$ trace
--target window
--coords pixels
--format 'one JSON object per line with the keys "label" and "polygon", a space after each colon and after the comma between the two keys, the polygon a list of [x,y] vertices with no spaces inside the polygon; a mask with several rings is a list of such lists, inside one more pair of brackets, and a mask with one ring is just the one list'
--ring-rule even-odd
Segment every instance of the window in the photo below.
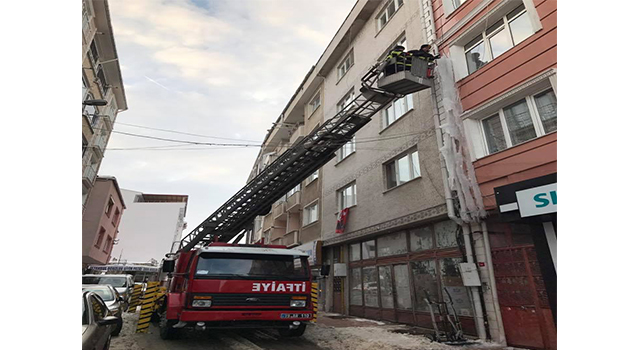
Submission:
{"label": "window", "polygon": [[405,263],[404,265],[394,265],[394,276],[396,292],[396,305],[398,309],[403,309],[410,310],[412,309],[408,267]]}
{"label": "window", "polygon": [[112,223],[115,227],[118,222],[120,214],[120,210],[117,208],[116,208],[112,222]]}
{"label": "window", "polygon": [[86,98],[86,96],[89,90],[89,84],[86,79],[84,74],[82,74],[82,97],[84,101]]}
{"label": "window", "polygon": [[99,232],[95,246],[96,248],[100,248],[103,241],[104,236],[106,231],[105,230],[102,226],[99,231]]}
{"label": "window", "polygon": [[105,318],[106,316],[107,310],[108,310],[106,305],[100,299],[93,296],[92,295],[89,299],[92,305],[94,320],[97,322]]}
{"label": "window", "polygon": [[391,162],[385,164],[387,183],[387,190],[403,184],[413,179],[420,177],[420,167],[418,151],[416,149],[412,149]]}
{"label": "window", "polygon": [[403,0],[393,0],[384,7],[384,8],[377,16],[377,32],[379,32],[390,20],[397,11],[403,4]]}
{"label": "window", "polygon": [[381,308],[394,308],[393,292],[392,277],[392,266],[378,266],[379,274],[380,286]]}
{"label": "window", "polygon": [[381,257],[404,254],[407,253],[407,248],[406,231],[399,232],[378,237],[377,239],[378,251],[378,256]]}
{"label": "window", "polygon": [[410,245],[411,251],[418,251],[422,250],[433,249],[434,245],[433,244],[433,233],[430,227],[423,227],[410,230]]}
{"label": "window", "polygon": [[355,268],[350,270],[350,289],[351,287],[350,296],[350,304],[353,305],[359,305],[359,306],[363,304],[362,299],[362,287],[361,272],[360,268]]}
{"label": "window", "polygon": [[357,261],[361,259],[361,253],[360,248],[361,250],[361,244],[359,243],[355,244],[353,244],[349,246],[349,249],[350,261]]}
{"label": "window", "polygon": [[105,96],[106,95],[109,88],[105,75],[103,67],[100,64],[97,68],[97,77],[99,81],[103,96]]}
{"label": "window", "polygon": [[108,203],[106,207],[105,214],[108,216],[106,217],[111,217],[111,213],[114,205],[114,202],[110,195],[110,197]]}
{"label": "window", "polygon": [[378,307],[378,277],[376,267],[365,267],[362,269],[363,281],[363,288],[365,300],[365,306]]}
{"label": "window", "polygon": [[527,141],[544,135],[557,130],[557,103],[555,93],[551,89],[541,93],[527,97],[515,103],[503,108],[497,113],[489,117],[482,120],[481,124],[488,154],[492,154]]}
{"label": "window", "polygon": [[348,208],[357,204],[356,197],[356,182],[355,182],[337,191],[338,203],[338,210],[340,211],[343,209]]}
{"label": "window", "polygon": [[362,251],[362,256],[364,260],[367,259],[372,259],[376,257],[376,249],[375,240],[369,240],[371,241],[366,241],[361,243]]}
{"label": "window", "polygon": [[410,263],[414,280],[414,285],[416,301],[416,310],[428,312],[430,311],[428,305],[425,300],[427,292],[429,295],[431,300],[435,301],[440,299],[439,298],[436,269],[436,264],[434,260],[427,260],[423,261],[414,261]]}
{"label": "window", "polygon": [[354,135],[350,142],[348,142],[341,147],[338,154],[337,158],[337,162],[339,162],[347,157],[356,151],[356,138]]}
{"label": "window", "polygon": [[89,51],[93,60],[93,65],[96,65],[98,61],[99,57],[99,55],[97,47],[95,41],[93,40],[90,45],[90,49]]}
{"label": "window", "polygon": [[103,252],[108,253],[110,251],[112,243],[112,239],[111,236],[108,236],[106,242],[105,246],[103,248]]}
{"label": "window", "polygon": [[413,108],[413,100],[412,93],[401,98],[396,100],[388,107],[382,111],[383,125],[383,130],[390,125],[395,121],[401,117]]}
{"label": "window", "polygon": [[[97,107],[95,106],[86,105],[84,106],[83,107],[83,114],[86,115],[92,126],[95,126],[97,119],[98,112],[99,112]],[[93,94],[89,92],[85,95],[85,100],[90,100],[94,98]]]}
{"label": "window", "polygon": [[337,104],[337,112],[339,112],[345,108],[346,106],[350,105],[353,100],[355,99],[354,90],[350,90]]}
{"label": "window", "polygon": [[318,203],[314,203],[314,204],[308,206],[304,208],[303,217],[303,226],[305,226],[315,222],[318,220]]}
{"label": "window", "polygon": [[287,198],[300,191],[301,187],[301,186],[299,183],[297,186],[293,188],[286,194],[286,198]]}
{"label": "window", "polygon": [[85,151],[86,151],[88,145],[88,141],[86,140],[85,136],[82,135],[82,155],[85,155]]}
{"label": "window", "polygon": [[338,75],[338,80],[340,80],[354,64],[353,51],[354,50],[350,50],[350,51],[343,60],[341,64],[337,67]]}
{"label": "window", "polygon": [[317,170],[306,179],[306,185],[310,184],[312,182],[318,178],[318,176],[319,170]]}
{"label": "window", "polygon": [[446,16],[447,16],[453,12],[461,6],[466,0],[442,0],[444,12]]}
{"label": "window", "polygon": [[311,101],[309,104],[309,115],[313,113],[314,113],[321,104],[321,97],[320,92],[317,92],[315,96]]}
{"label": "window", "polygon": [[464,46],[464,50],[469,74],[471,74],[479,69],[492,60],[504,53],[530,36],[534,33],[534,29],[523,4],[506,15]]}

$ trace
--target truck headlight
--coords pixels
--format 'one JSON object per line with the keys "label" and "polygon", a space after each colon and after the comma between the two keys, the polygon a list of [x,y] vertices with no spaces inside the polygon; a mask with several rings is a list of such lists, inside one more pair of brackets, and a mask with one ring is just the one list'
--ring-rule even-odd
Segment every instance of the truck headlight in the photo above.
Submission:
{"label": "truck headlight", "polygon": [[200,307],[204,308],[211,307],[212,303],[212,300],[193,300],[192,305],[192,307]]}
{"label": "truck headlight", "polygon": [[306,307],[306,300],[291,300],[290,303],[290,307]]}

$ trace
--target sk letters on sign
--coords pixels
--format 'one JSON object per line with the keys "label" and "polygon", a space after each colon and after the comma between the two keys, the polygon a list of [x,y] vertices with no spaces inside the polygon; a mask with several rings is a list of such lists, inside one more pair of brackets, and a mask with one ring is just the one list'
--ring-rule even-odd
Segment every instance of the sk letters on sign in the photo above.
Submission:
{"label": "sk letters on sign", "polygon": [[557,212],[557,183],[546,185],[516,192],[517,201],[521,217],[527,217]]}

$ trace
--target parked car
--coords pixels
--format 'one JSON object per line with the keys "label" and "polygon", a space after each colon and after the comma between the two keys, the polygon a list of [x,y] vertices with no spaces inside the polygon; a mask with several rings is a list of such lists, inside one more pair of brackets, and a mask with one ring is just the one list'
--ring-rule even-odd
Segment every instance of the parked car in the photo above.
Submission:
{"label": "parked car", "polygon": [[118,320],[115,316],[107,316],[108,311],[105,303],[95,292],[84,292],[82,299],[82,350],[109,350],[111,339],[111,333]]}
{"label": "parked car", "polygon": [[117,326],[112,332],[112,336],[117,336],[122,329],[123,323],[122,313],[123,315],[123,299],[117,291],[110,285],[83,285],[83,292],[87,291],[96,293],[105,303],[107,307],[108,311],[108,315],[114,316],[118,318]]}
{"label": "parked car", "polygon": [[127,309],[133,290],[134,283],[132,275],[112,274],[108,274],[98,275],[92,274],[90,275],[83,275],[82,280],[82,284],[108,284],[114,287],[119,293],[123,298],[126,305],[125,310]]}

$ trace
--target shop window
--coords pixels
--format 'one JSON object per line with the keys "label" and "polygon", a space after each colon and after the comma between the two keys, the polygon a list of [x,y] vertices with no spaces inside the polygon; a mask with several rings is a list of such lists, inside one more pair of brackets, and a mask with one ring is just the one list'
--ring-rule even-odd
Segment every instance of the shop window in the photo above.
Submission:
{"label": "shop window", "polygon": [[360,245],[358,242],[357,244],[353,244],[349,246],[350,253],[349,251],[350,258],[350,261],[357,261],[361,259],[360,250]]}
{"label": "shop window", "polygon": [[403,254],[407,252],[407,248],[406,235],[404,231],[396,233],[383,236],[377,238],[378,246],[378,256],[380,257]]}
{"label": "shop window", "polygon": [[381,266],[378,268],[379,272],[380,289],[381,307],[384,308],[394,308],[393,294],[392,275],[392,266]]}
{"label": "shop window", "polygon": [[436,237],[437,244],[438,248],[442,248],[457,247],[457,231],[458,225],[453,221],[449,220],[436,223],[434,226]]}
{"label": "shop window", "polygon": [[350,305],[357,305],[362,306],[362,290],[361,271],[358,267],[354,269],[351,269],[350,280],[350,286],[351,290],[350,295]]}
{"label": "shop window", "polygon": [[366,241],[361,243],[362,249],[362,255],[364,260],[367,259],[372,259],[376,257],[376,247],[374,239],[369,241]]}
{"label": "shop window", "polygon": [[459,263],[463,262],[463,258],[444,258],[440,260],[441,272],[441,281],[444,291],[443,300],[449,302],[447,291],[451,298],[455,309],[458,315],[463,316],[473,316],[472,306],[467,289],[464,287],[459,268]]}
{"label": "shop window", "polygon": [[365,306],[374,307],[378,307],[378,278],[377,274],[376,267],[365,267],[362,269],[363,281],[363,288],[365,300]]}
{"label": "shop window", "polygon": [[415,261],[410,263],[414,280],[416,306],[416,310],[428,312],[430,311],[425,299],[426,295],[425,290],[433,301],[439,300],[438,286],[436,272],[436,264],[434,260],[426,260],[424,261]]}
{"label": "shop window", "polygon": [[423,228],[418,228],[410,230],[410,241],[411,251],[418,251],[422,250],[433,249],[434,245],[433,244],[433,235],[432,231],[430,227],[421,227]]}
{"label": "shop window", "polygon": [[394,271],[396,294],[396,304],[398,309],[405,309],[410,310],[412,309],[409,278],[409,274],[407,264],[403,265],[394,265]]}

